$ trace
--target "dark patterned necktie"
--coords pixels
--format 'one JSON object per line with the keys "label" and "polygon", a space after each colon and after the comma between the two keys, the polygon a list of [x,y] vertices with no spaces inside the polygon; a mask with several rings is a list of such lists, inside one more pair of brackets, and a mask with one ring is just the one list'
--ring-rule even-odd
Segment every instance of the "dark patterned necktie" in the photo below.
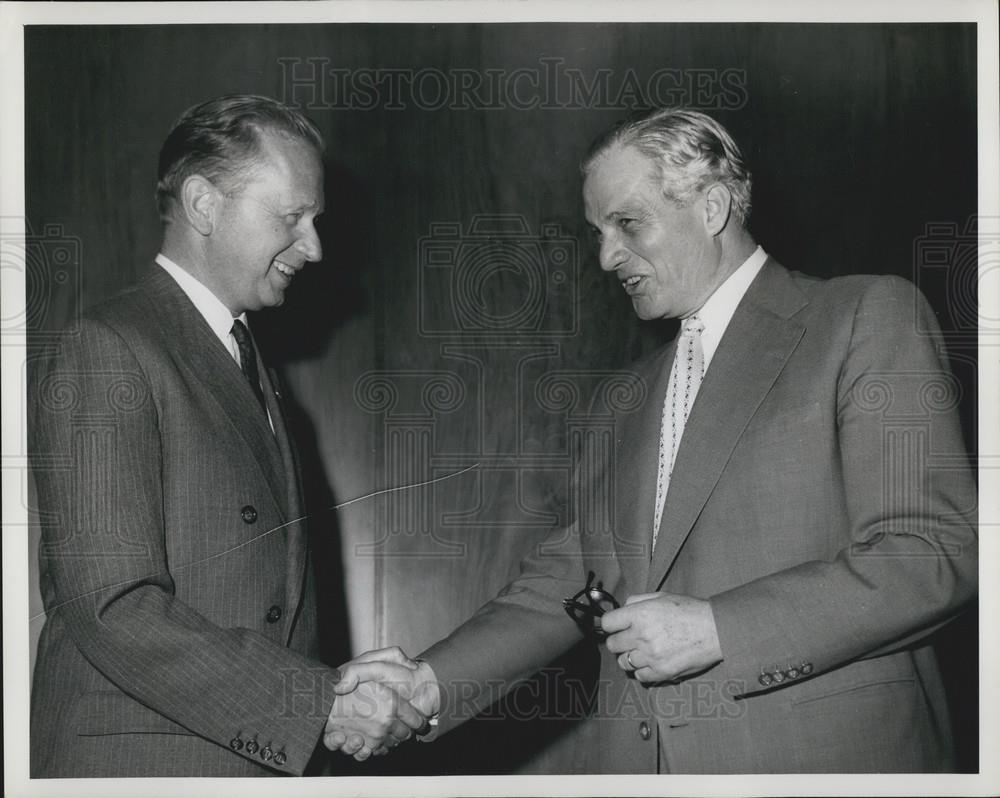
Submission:
{"label": "dark patterned necktie", "polygon": [[238,345],[241,369],[263,410],[267,413],[265,399],[261,387],[254,344],[248,329],[241,320],[235,319],[231,332]]}

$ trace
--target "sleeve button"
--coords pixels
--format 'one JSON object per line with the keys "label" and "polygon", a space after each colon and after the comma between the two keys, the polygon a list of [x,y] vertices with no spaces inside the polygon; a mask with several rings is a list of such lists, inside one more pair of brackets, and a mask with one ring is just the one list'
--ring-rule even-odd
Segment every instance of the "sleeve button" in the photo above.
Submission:
{"label": "sleeve button", "polygon": [[263,761],[267,762],[271,759],[273,755],[273,750],[268,746],[266,746],[260,750],[260,757]]}
{"label": "sleeve button", "polygon": [[762,686],[766,687],[771,685],[773,680],[771,675],[765,672],[761,673],[758,679],[759,682]]}
{"label": "sleeve button", "polygon": [[812,663],[806,662],[801,665],[801,673],[804,675],[810,675],[813,671],[813,667]]}
{"label": "sleeve button", "polygon": [[278,751],[274,756],[274,761],[276,765],[280,766],[284,766],[287,762],[287,758],[284,752]]}
{"label": "sleeve button", "polygon": [[796,667],[792,667],[787,670],[787,674],[788,678],[793,679],[798,678],[800,672]]}
{"label": "sleeve button", "polygon": [[247,524],[254,524],[258,516],[256,509],[251,505],[245,505],[241,511],[241,519]]}
{"label": "sleeve button", "polygon": [[276,623],[281,618],[282,612],[281,607],[277,605],[273,605],[268,609],[266,616],[266,621],[269,623]]}
{"label": "sleeve button", "polygon": [[235,751],[239,751],[243,748],[244,744],[243,740],[237,736],[230,741],[229,745],[231,749]]}
{"label": "sleeve button", "polygon": [[256,754],[260,747],[256,740],[251,740],[246,743],[246,752],[252,755]]}
{"label": "sleeve button", "polygon": [[773,679],[775,683],[781,683],[786,679],[786,674],[782,671],[780,669],[776,669],[773,675]]}

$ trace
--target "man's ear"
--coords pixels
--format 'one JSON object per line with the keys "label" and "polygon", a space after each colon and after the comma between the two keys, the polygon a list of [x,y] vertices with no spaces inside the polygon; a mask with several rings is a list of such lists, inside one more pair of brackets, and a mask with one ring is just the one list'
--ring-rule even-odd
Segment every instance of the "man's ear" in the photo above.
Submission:
{"label": "man's ear", "polygon": [[197,174],[188,177],[183,183],[181,189],[181,200],[184,215],[189,224],[204,236],[211,235],[217,223],[221,200],[221,193],[209,180]]}
{"label": "man's ear", "polygon": [[725,185],[717,183],[709,187],[705,194],[705,213],[704,217],[706,230],[711,236],[717,236],[724,230],[730,218],[732,202],[732,196],[730,191]]}

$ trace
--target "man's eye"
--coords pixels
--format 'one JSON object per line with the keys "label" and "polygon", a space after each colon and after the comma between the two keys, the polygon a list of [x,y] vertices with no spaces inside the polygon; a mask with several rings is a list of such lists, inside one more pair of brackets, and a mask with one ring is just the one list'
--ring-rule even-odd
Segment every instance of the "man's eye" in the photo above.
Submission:
{"label": "man's eye", "polygon": [[629,230],[633,228],[636,220],[632,218],[619,218],[618,223],[619,227],[623,230]]}
{"label": "man's eye", "polygon": [[294,212],[286,215],[286,221],[291,225],[296,225],[301,219],[303,215],[301,212]]}

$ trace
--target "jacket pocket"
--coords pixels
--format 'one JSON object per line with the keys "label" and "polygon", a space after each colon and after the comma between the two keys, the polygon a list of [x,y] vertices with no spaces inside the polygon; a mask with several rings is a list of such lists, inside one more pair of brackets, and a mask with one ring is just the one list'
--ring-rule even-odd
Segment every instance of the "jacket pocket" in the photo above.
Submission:
{"label": "jacket pocket", "polygon": [[913,677],[886,678],[848,685],[844,685],[831,691],[793,699],[789,702],[792,707],[800,707],[834,698],[845,699],[862,698],[870,694],[875,695],[894,687],[912,687],[916,681]]}
{"label": "jacket pocket", "polygon": [[910,654],[905,652],[876,658],[859,660],[798,683],[794,682],[781,691],[787,705],[794,707],[804,706],[830,698],[850,699],[883,694],[906,687],[915,687],[918,678]]}
{"label": "jacket pocket", "polygon": [[113,734],[150,733],[182,735],[193,736],[190,731],[166,717],[136,701],[123,693],[112,691],[97,691],[83,694],[78,701],[74,713],[74,721],[75,733],[79,736],[96,736]]}

